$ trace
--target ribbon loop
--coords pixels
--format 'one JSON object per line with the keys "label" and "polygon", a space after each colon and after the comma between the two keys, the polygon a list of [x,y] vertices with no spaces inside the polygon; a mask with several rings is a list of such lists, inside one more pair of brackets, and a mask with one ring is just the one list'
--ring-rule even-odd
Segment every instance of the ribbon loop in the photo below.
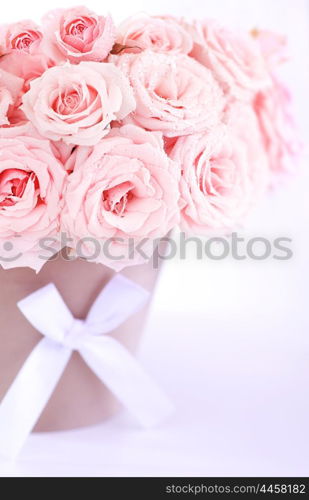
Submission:
{"label": "ribbon loop", "polygon": [[27,359],[0,405],[0,454],[15,458],[18,454],[54,390],[69,360],[73,350],[77,350],[91,369],[140,422],[144,426],[153,426],[172,412],[172,406],[166,397],[139,365],[134,357],[127,351],[123,345],[107,334],[124,322],[128,317],[144,306],[149,297],[149,293],[138,285],[120,275],[116,275],[101,292],[91,308],[86,320],[74,319],[55,286],[50,284],[38,290],[18,303],[18,307],[31,324],[44,336]]}
{"label": "ribbon loop", "polygon": [[36,330],[37,330],[45,336],[58,342],[62,342],[66,331],[69,331],[74,320],[73,316],[63,300],[56,287],[52,282],[31,294],[17,303],[18,307],[23,314]]}

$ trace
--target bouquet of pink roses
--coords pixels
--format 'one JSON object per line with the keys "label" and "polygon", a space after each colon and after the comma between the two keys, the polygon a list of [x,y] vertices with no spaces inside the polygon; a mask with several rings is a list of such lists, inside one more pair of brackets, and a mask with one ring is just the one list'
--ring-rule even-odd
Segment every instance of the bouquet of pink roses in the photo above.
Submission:
{"label": "bouquet of pink roses", "polygon": [[[240,223],[248,211],[267,190],[277,175],[291,169],[297,149],[290,112],[290,95],[275,74],[276,66],[285,59],[285,39],[271,33],[257,30],[243,35],[231,31],[212,21],[191,22],[166,16],[161,17],[142,15],[127,20],[116,28],[110,16],[102,17],[82,6],[71,9],[53,11],[44,16],[41,28],[30,21],[1,26],[0,34],[0,247],[18,252],[18,259],[1,259],[2,267],[30,266],[38,271],[45,261],[39,258],[43,241],[49,241],[49,251],[56,254],[62,247],[61,234],[66,233],[72,251],[81,242],[85,259],[91,251],[91,238],[110,243],[109,252],[117,256],[123,253],[131,237],[136,241],[161,238],[178,225],[186,231],[204,235],[212,231],[230,231]],[[118,269],[128,265],[128,261],[108,259],[102,252],[96,261]]]}
{"label": "bouquet of pink roses", "polygon": [[[27,266],[39,271],[45,262],[66,247],[70,255],[101,263],[117,271],[150,258],[156,244],[176,227],[194,235],[232,232],[280,175],[292,169],[298,149],[290,109],[290,94],[279,80],[275,69],[286,59],[284,38],[269,32],[255,30],[247,34],[234,33],[212,21],[190,22],[172,17],[139,15],[115,26],[110,16],[102,17],[82,6],[71,9],[52,11],[44,17],[41,28],[29,20],[0,27],[0,263],[5,268]],[[141,266],[140,271],[126,270],[125,274],[134,274],[134,280],[105,268],[75,260],[69,264],[50,262],[34,280],[27,269],[9,273],[1,297],[2,325],[0,370],[0,455],[16,457],[34,426],[41,430],[61,430],[97,422],[113,414],[116,401],[121,401],[145,428],[154,425],[170,415],[172,405],[131,354],[140,335],[151,294],[157,278],[157,266]],[[139,247],[143,243],[143,252],[131,258],[132,242]],[[49,408],[48,403],[55,390],[55,397]],[[94,244],[103,250],[93,253]]]}

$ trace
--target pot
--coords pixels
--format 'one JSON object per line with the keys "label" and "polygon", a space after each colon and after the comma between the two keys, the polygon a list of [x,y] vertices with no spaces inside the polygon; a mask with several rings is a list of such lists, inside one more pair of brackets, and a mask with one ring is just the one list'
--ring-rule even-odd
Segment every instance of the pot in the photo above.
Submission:
{"label": "pot", "polygon": [[[113,276],[115,272],[107,267],[80,259],[70,259],[68,251],[64,250],[47,263],[38,274],[27,268],[17,268],[9,270],[0,269],[0,314],[1,320],[0,343],[0,401],[6,393],[27,357],[42,337],[26,319],[18,309],[17,302],[33,292],[51,282],[55,284],[75,318],[84,319],[97,295]],[[61,431],[96,424],[114,415],[120,408],[120,404],[108,389],[89,368],[78,353],[74,352],[52,396],[37,422],[34,431]],[[132,352],[136,350],[142,335],[150,303],[110,334]],[[151,261],[145,264],[130,267],[122,271],[124,275],[153,293],[160,269],[154,269]]]}

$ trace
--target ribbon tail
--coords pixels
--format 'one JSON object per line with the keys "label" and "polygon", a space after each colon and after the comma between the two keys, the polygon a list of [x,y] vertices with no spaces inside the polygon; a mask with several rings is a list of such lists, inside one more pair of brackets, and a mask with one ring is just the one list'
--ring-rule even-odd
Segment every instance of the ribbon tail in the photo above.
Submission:
{"label": "ribbon tail", "polygon": [[136,418],[143,427],[151,427],[156,425],[170,415],[174,408],[170,401],[153,380],[144,371],[130,352],[116,340],[111,337],[105,336],[89,337],[83,341],[83,345],[79,352],[86,362],[101,380],[114,394],[120,401]]}
{"label": "ribbon tail", "polygon": [[46,405],[58,382],[69,360],[72,350],[61,345],[47,338],[43,338],[33,350],[25,362],[7,393],[0,404],[0,454],[8,458],[12,459],[16,458]]}

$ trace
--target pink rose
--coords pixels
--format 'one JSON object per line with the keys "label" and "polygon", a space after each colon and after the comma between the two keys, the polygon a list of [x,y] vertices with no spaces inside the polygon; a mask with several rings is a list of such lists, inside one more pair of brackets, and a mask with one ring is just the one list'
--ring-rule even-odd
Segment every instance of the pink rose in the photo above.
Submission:
{"label": "pink rose", "polygon": [[171,18],[166,18],[141,14],[141,15],[130,18],[123,22],[117,29],[117,41],[120,45],[128,47],[130,51],[137,51],[148,49],[158,52],[167,52],[188,54],[192,48],[192,39],[188,32],[175,20]]}
{"label": "pink rose", "polygon": [[288,89],[275,77],[273,77],[273,85],[266,90],[257,94],[254,103],[254,107],[259,123],[264,145],[267,155],[270,170],[275,175],[291,172],[294,170],[297,163],[297,158],[301,148],[297,137],[295,124],[291,112],[291,95]]}
{"label": "pink rose", "polygon": [[214,21],[209,20],[202,22],[195,22],[191,24],[185,24],[194,41],[193,51],[189,54],[206,67],[212,71],[225,93],[230,94],[237,98],[245,98],[253,93],[269,84],[269,77],[265,63],[258,44],[251,37],[233,32]]}
{"label": "pink rose", "polygon": [[[18,267],[26,265],[38,270],[43,266],[44,260],[39,258],[40,251],[39,239],[49,236],[55,237],[55,246],[54,251],[58,250],[56,239],[59,228],[59,218],[62,202],[61,198],[64,182],[66,176],[64,168],[56,159],[47,140],[23,136],[12,139],[0,139],[0,254],[0,263],[5,268]],[[12,255],[8,259],[4,251],[8,248],[8,244],[14,250],[16,258],[12,260]]]}
{"label": "pink rose", "polygon": [[23,112],[19,108],[14,106],[10,106],[9,110],[7,115],[8,123],[4,124],[0,126],[0,138],[13,138],[26,135],[30,135],[34,137],[39,137],[39,135],[33,126],[26,118]]}
{"label": "pink rose", "polygon": [[[163,236],[178,223],[179,217],[178,201],[179,195],[178,185],[180,172],[177,164],[170,160],[163,150],[162,136],[158,133],[147,132],[131,124],[120,128],[114,128],[109,135],[92,148],[77,147],[68,161],[67,169],[74,172],[69,176],[65,198],[65,207],[62,218],[62,227],[76,243],[84,237],[91,237],[101,242],[109,240],[108,251],[115,259],[101,252],[94,260],[119,270],[128,265],[139,263],[139,259],[133,261],[128,259],[128,239],[133,238],[137,242],[145,238],[158,238]],[[83,256],[93,255],[93,243],[83,243]]]}
{"label": "pink rose", "polygon": [[51,62],[45,54],[41,50],[42,34],[37,26],[31,21],[21,21],[23,22],[13,24],[0,28],[1,37],[0,42],[0,48],[2,55],[0,59],[0,69],[12,74],[24,80],[23,88],[23,92],[28,91],[30,81],[41,76],[43,72],[51,66]]}
{"label": "pink rose", "polygon": [[225,101],[221,91],[210,71],[186,55],[172,56],[148,51],[137,54],[125,54],[121,56],[115,56],[111,58],[124,72],[128,76],[134,91],[136,102],[136,111],[127,119],[149,130],[161,131],[165,136],[170,137],[190,134],[211,128],[218,123]]}
{"label": "pink rose", "polygon": [[53,140],[62,140],[69,144],[94,145],[107,134],[109,125],[112,120],[121,120],[134,109],[135,103],[132,90],[128,81],[121,71],[112,64],[107,63],[83,62],[78,65],[67,63],[63,66],[59,66],[48,69],[42,76],[31,82],[29,91],[24,95],[22,108],[25,114],[43,136]]}
{"label": "pink rose", "polygon": [[21,94],[24,82],[22,79],[15,76],[7,72],[0,69],[0,127],[4,125],[9,125],[10,121],[9,117],[11,110],[14,106],[20,94]]}
{"label": "pink rose", "polygon": [[236,104],[228,111],[227,124],[220,125],[212,131],[178,138],[172,147],[170,153],[170,157],[181,165],[182,171],[182,176],[180,184],[181,198],[181,226],[183,230],[197,234],[219,233],[229,231],[238,226],[252,206],[265,191],[268,184],[268,169],[255,116],[249,106]]}
{"label": "pink rose", "polygon": [[68,9],[60,9],[52,11],[45,16],[43,20],[44,44],[45,48],[51,57],[57,62],[68,60],[73,63],[77,63],[81,61],[103,61],[107,56],[111,50],[115,41],[115,28],[112,20],[110,16],[105,17],[99,16],[89,10],[85,7],[77,7]]}
{"label": "pink rose", "polygon": [[1,54],[5,54],[16,51],[20,51],[24,53],[33,53],[37,52],[40,46],[42,38],[42,34],[38,26],[29,20],[19,22],[4,26],[0,26],[0,46]]}
{"label": "pink rose", "polygon": [[14,51],[0,58],[0,69],[4,70],[24,80],[23,88],[23,92],[28,91],[32,80],[41,76],[48,68],[52,66],[51,62],[44,54],[38,53],[33,53],[35,54],[19,51]]}
{"label": "pink rose", "polygon": [[0,69],[0,137],[5,138],[12,138],[20,135],[24,135],[34,129],[23,113],[19,108],[22,93],[24,85],[24,80],[14,75]]}

